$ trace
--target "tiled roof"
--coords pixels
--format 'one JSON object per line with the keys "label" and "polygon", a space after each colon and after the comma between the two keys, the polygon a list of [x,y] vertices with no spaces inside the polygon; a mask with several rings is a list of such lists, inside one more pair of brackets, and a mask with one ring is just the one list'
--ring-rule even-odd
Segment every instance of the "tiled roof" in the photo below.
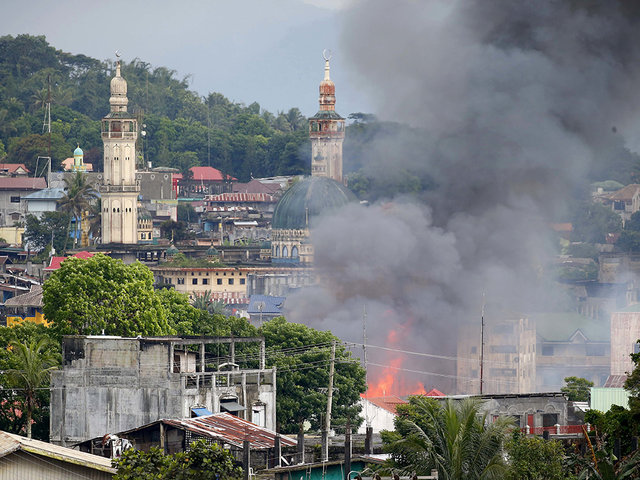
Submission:
{"label": "tiled roof", "polygon": [[631,201],[634,195],[640,188],[640,184],[630,184],[608,195],[607,198],[612,201]]}
{"label": "tiled roof", "polygon": [[0,177],[0,190],[40,190],[47,187],[45,179],[41,177],[32,178],[28,177]]}
{"label": "tiled roof", "polygon": [[23,163],[0,163],[0,171],[6,171],[10,174],[14,173],[17,171],[21,170],[25,172],[26,173],[30,173],[30,172]]}
{"label": "tiled roof", "polygon": [[[186,419],[165,419],[118,434],[125,437],[129,434],[160,422],[178,429],[189,431],[197,435],[218,440],[242,449],[244,440],[249,440],[251,450],[274,448],[277,433],[240,418],[228,413],[218,413],[210,415]],[[281,435],[281,446],[294,446],[298,443],[290,438]]]}
{"label": "tiled roof", "polygon": [[263,183],[258,180],[254,179],[247,183],[234,183],[232,186],[232,191],[235,193],[262,193],[273,194],[280,190],[280,185],[271,183]]}
{"label": "tiled roof", "polygon": [[377,406],[394,414],[398,413],[397,412],[397,405],[405,404],[409,403],[397,396],[386,396],[382,397],[363,397],[364,399]]}
{"label": "tiled roof", "polygon": [[442,397],[446,396],[445,394],[438,390],[434,388],[427,393],[426,392],[425,396],[430,397]]}
{"label": "tiled roof", "polygon": [[[70,257],[61,257],[55,256],[51,258],[50,265],[43,270],[50,271],[59,269],[63,261]],[[81,251],[71,256],[73,257],[83,259],[87,259],[92,257],[96,254],[91,252],[85,251]]]}
{"label": "tiled roof", "polygon": [[111,463],[111,459],[48,443],[0,431],[0,457],[4,457],[16,451],[21,450],[30,454],[47,457],[59,461],[69,463],[109,473],[116,473],[116,469],[112,468]]}
{"label": "tiled roof", "polygon": [[199,167],[191,167],[190,170],[192,172],[192,176],[193,180],[213,181],[234,180],[236,179],[232,177],[224,175],[221,171],[215,168],[208,166],[201,166]]}
{"label": "tiled roof", "polygon": [[43,304],[42,299],[43,298],[42,287],[41,285],[33,285],[31,289],[28,293],[21,294],[6,300],[5,305],[7,307],[42,307]]}

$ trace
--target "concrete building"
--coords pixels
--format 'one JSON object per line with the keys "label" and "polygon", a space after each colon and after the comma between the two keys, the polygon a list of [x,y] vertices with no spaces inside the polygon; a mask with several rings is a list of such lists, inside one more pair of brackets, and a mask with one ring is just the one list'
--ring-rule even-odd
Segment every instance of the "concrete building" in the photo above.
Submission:
{"label": "concrete building", "polygon": [[630,357],[631,353],[640,353],[640,345],[637,340],[640,339],[640,304],[636,304],[612,313],[610,323],[611,347],[611,366],[610,375],[625,375],[633,370],[634,365]]}
{"label": "concrete building", "polygon": [[104,176],[100,191],[102,202],[101,228],[103,244],[115,243],[120,244],[136,244],[138,240],[137,229],[137,205],[140,188],[136,178],[136,142],[138,134],[136,117],[128,112],[127,83],[121,76],[120,69],[120,61],[116,66],[116,74],[110,83],[111,96],[109,101],[111,110],[102,120],[102,136],[104,147]]}
{"label": "concrete building", "polygon": [[610,335],[609,322],[580,315],[576,313],[558,313],[556,314],[537,314],[530,317],[535,320],[537,341],[536,368],[536,391],[542,392],[553,391],[559,391],[564,385],[564,377],[575,376],[585,378],[593,382],[597,386],[602,386],[609,375],[610,369]]}
{"label": "concrete building", "polygon": [[383,397],[361,397],[359,402],[362,407],[361,415],[365,420],[360,426],[357,432],[359,434],[366,434],[366,429],[368,425],[373,429],[373,433],[377,434],[384,430],[392,431],[395,430],[394,420],[397,416],[397,406],[403,404],[409,403],[397,396],[385,396]]}
{"label": "concrete building", "polygon": [[[204,408],[213,413],[228,412],[246,420],[260,421],[265,429],[276,430],[276,370],[265,368],[264,338],[131,338],[96,336],[63,337],[63,369],[53,372],[51,382],[51,402],[50,439],[52,443],[64,445],[75,444],[107,434],[133,429],[164,418],[189,418],[193,409]],[[236,348],[244,344],[256,344],[260,346],[259,368],[241,369],[236,362]],[[217,371],[207,370],[213,361],[210,357],[217,357]],[[214,352],[207,355],[207,347]],[[219,349],[226,353],[220,357]]]}
{"label": "concrete building", "polygon": [[52,212],[57,210],[59,200],[62,199],[65,195],[64,189],[60,188],[46,188],[24,196],[23,198],[27,206],[27,213],[35,216],[40,219],[44,212]]}
{"label": "concrete building", "polygon": [[[489,314],[485,315],[484,350],[483,394],[525,393],[534,391],[536,382],[536,333],[535,322],[525,316],[503,313]],[[457,358],[457,389],[458,393],[474,394],[480,392],[480,369],[481,333],[479,324],[466,324],[458,328]]]}
{"label": "concrete building", "polygon": [[0,226],[12,226],[18,222],[24,222],[25,217],[28,212],[27,207],[27,203],[24,198],[33,193],[44,189],[47,187],[45,179],[41,177],[31,178],[23,176],[13,177],[0,177]]}

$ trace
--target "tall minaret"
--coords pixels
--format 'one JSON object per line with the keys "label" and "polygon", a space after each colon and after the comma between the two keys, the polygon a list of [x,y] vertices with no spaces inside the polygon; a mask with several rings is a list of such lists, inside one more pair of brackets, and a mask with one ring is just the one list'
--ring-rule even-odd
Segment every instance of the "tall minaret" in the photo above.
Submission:
{"label": "tall minaret", "polygon": [[137,243],[137,201],[140,188],[136,181],[136,154],[137,122],[135,117],[127,112],[127,83],[121,76],[120,60],[117,60],[116,73],[110,84],[110,113],[102,120],[102,135],[104,147],[104,173],[103,184],[100,189],[102,201],[102,244],[112,243],[133,244]]}
{"label": "tall minaret", "polygon": [[312,176],[319,176],[331,178],[338,182],[342,183],[342,149],[345,133],[345,120],[335,110],[335,85],[330,78],[330,57],[323,52],[325,63],[324,79],[320,84],[319,110],[317,114],[310,118],[309,122],[312,156],[311,168]]}

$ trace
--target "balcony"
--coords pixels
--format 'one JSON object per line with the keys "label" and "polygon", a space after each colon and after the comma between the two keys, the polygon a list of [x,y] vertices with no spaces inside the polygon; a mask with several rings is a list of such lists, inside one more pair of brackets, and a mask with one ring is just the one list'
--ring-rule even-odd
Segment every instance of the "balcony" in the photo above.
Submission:
{"label": "balcony", "polygon": [[99,189],[101,193],[135,193],[140,191],[139,185],[101,185]]}
{"label": "balcony", "polygon": [[106,131],[102,131],[102,139],[129,139],[134,140],[138,137],[136,132],[128,132]]}

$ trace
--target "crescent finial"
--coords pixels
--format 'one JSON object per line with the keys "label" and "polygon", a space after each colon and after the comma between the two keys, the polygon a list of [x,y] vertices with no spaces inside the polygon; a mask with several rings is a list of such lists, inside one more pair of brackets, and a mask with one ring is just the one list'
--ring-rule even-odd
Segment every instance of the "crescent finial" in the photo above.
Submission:
{"label": "crescent finial", "polygon": [[332,51],[329,49],[324,49],[322,53],[322,55],[325,61],[329,61],[332,57]]}
{"label": "crescent finial", "polygon": [[121,52],[118,50],[115,51],[115,56],[118,58],[122,57],[121,56]]}

